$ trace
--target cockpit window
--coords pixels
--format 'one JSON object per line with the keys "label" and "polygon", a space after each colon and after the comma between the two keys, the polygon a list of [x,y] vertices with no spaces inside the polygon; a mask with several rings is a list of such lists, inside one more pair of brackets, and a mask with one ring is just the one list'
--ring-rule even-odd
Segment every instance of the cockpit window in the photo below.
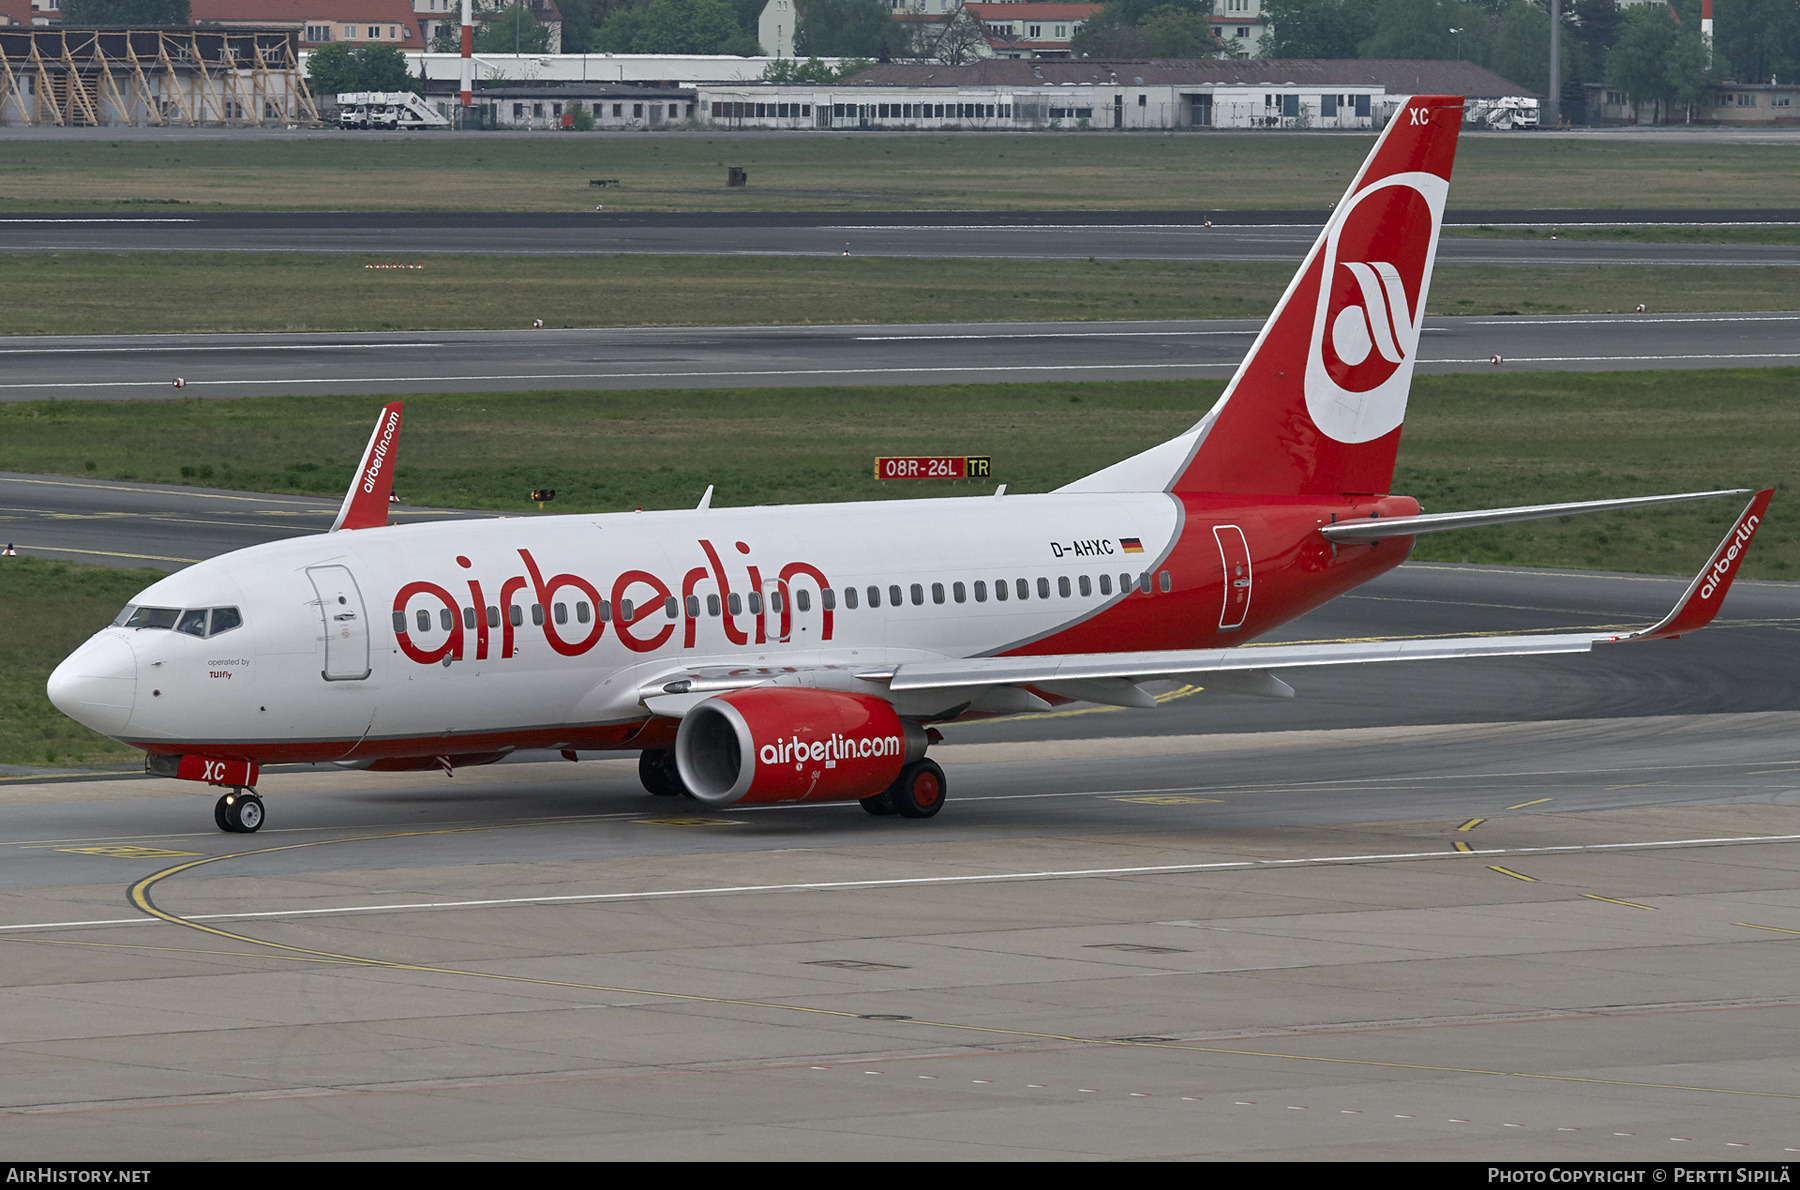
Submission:
{"label": "cockpit window", "polygon": [[145,607],[136,607],[122,626],[140,629],[145,628],[168,629],[173,627],[181,614],[180,609]]}
{"label": "cockpit window", "polygon": [[117,627],[171,629],[197,637],[214,636],[241,626],[242,618],[236,607],[188,609],[157,608],[128,605],[112,623]]}

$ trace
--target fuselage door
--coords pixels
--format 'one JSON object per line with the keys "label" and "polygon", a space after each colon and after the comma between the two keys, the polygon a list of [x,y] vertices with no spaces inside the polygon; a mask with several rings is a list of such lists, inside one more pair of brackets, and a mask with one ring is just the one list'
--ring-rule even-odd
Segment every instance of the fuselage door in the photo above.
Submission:
{"label": "fuselage door", "polygon": [[1241,628],[1245,621],[1250,604],[1252,591],[1252,572],[1250,556],[1245,536],[1240,527],[1233,525],[1216,525],[1213,530],[1220,550],[1224,575],[1224,590],[1219,631],[1231,631]]}
{"label": "fuselage door", "polygon": [[327,681],[358,681],[370,677],[369,629],[362,596],[348,568],[338,565],[308,567],[307,574],[317,594],[324,641],[324,666],[321,676]]}

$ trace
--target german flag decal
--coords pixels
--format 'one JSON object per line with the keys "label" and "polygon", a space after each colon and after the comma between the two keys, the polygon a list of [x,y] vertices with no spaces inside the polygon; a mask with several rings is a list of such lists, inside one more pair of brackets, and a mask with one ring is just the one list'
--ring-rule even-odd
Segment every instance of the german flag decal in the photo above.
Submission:
{"label": "german flag decal", "polygon": [[1140,539],[1133,537],[1119,539],[1123,552],[1129,554],[1144,552]]}

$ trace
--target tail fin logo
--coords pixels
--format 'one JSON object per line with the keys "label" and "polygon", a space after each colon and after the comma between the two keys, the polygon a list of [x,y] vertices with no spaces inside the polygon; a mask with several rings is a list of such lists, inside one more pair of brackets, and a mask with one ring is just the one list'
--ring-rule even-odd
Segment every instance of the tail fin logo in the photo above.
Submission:
{"label": "tail fin logo", "polygon": [[1343,443],[1367,442],[1393,431],[1403,420],[1448,184],[1435,174],[1415,172],[1389,175],[1366,187],[1342,205],[1327,235],[1305,380],[1305,396],[1311,420],[1329,437]]}

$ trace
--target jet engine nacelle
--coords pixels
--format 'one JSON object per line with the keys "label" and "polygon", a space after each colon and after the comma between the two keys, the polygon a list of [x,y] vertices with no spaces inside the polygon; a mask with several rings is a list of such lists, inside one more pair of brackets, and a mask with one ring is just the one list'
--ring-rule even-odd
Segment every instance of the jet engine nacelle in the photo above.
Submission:
{"label": "jet engine nacelle", "polygon": [[683,783],[694,798],[714,805],[862,800],[889,788],[905,764],[923,756],[928,740],[922,727],[902,721],[890,704],[879,697],[839,691],[789,687],[760,687],[718,695],[697,705],[681,720],[674,753]]}

